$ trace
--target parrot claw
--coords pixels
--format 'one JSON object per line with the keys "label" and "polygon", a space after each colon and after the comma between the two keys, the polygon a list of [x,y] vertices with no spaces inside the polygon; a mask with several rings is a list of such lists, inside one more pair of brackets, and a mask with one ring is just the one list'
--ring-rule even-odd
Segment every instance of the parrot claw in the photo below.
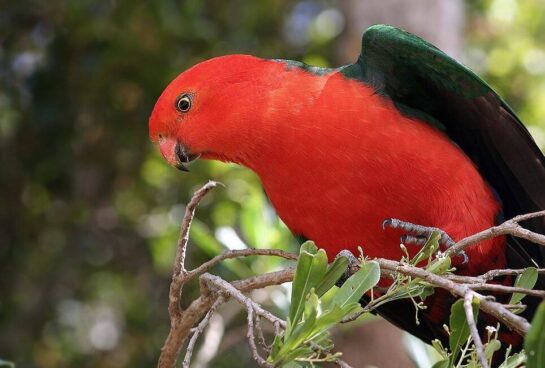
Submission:
{"label": "parrot claw", "polygon": [[[390,228],[395,229],[400,229],[409,233],[416,234],[414,235],[405,234],[400,237],[401,243],[405,244],[420,245],[424,245],[430,235],[434,232],[438,232],[441,237],[439,242],[448,248],[454,245],[455,242],[445,231],[435,227],[431,227],[415,224],[397,219],[393,218],[387,218],[382,223],[382,229]],[[463,257],[462,265],[468,263],[469,258],[465,252],[461,251],[458,255]]]}
{"label": "parrot claw", "polygon": [[463,250],[459,252],[458,255],[463,257],[463,260],[461,264],[463,265],[468,263],[469,262],[469,258],[467,254]]}

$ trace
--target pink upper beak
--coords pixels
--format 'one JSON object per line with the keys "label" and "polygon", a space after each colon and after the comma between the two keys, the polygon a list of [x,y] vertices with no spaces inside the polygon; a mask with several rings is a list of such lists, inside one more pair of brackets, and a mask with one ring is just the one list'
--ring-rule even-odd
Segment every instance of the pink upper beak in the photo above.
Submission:
{"label": "pink upper beak", "polygon": [[175,149],[177,142],[174,138],[160,138],[159,141],[159,145],[160,151],[163,157],[165,158],[169,165],[175,166],[176,165],[178,161],[175,154]]}

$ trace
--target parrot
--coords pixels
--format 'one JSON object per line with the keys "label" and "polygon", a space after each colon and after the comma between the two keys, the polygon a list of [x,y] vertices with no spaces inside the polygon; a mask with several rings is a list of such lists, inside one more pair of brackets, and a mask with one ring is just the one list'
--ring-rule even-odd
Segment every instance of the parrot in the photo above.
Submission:
{"label": "parrot", "polygon": [[[224,55],[201,62],[178,75],[160,95],[149,118],[149,135],[167,162],[182,171],[188,171],[190,162],[200,158],[238,164],[255,172],[278,216],[297,237],[314,241],[332,260],[341,250],[357,254],[360,245],[367,257],[400,260],[403,255],[399,240],[405,240],[409,254],[416,254],[419,243],[435,230],[440,229],[443,249],[464,238],[519,215],[545,209],[545,158],[527,129],[506,102],[476,74],[428,42],[410,33],[389,25],[373,25],[363,33],[360,56],[354,63],[334,68],[323,68],[292,60],[261,58],[249,55]],[[452,260],[458,275],[477,276],[494,269],[544,267],[545,248],[511,236],[499,236],[474,244]],[[426,342],[436,339],[449,342],[444,327],[455,298],[447,292],[436,292],[425,300],[427,308],[421,312],[420,322],[415,321],[413,303],[405,299],[391,302],[380,307],[377,313],[394,324]],[[522,337],[504,327],[499,334],[500,340],[516,349],[521,349]],[[545,219],[536,218],[523,223],[526,229],[545,234]],[[526,297],[527,309],[521,314],[530,320],[539,303],[538,298]],[[545,289],[545,280],[540,277],[535,288]],[[511,276],[498,281],[512,285]]]}

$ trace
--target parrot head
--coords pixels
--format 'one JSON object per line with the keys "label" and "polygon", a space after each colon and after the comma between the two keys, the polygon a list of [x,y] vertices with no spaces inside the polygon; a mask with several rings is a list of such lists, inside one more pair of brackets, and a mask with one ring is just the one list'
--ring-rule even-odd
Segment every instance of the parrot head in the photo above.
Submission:
{"label": "parrot head", "polygon": [[275,78],[264,78],[263,73],[273,76],[275,72],[267,69],[282,68],[281,64],[247,55],[229,55],[208,60],[198,64],[179,75],[168,85],[157,101],[149,120],[149,132],[151,140],[159,147],[161,153],[170,165],[184,171],[188,171],[187,164],[199,157],[234,162],[244,162],[244,156],[256,149],[258,136],[255,132],[262,120],[256,117],[263,115],[259,109],[263,107],[264,91],[270,90]]}

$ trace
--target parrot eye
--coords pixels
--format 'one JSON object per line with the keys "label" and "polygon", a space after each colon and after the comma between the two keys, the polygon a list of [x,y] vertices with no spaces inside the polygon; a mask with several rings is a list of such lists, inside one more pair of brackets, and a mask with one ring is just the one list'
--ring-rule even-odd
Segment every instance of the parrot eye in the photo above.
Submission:
{"label": "parrot eye", "polygon": [[179,111],[184,113],[190,110],[192,104],[191,95],[187,94],[182,94],[176,101],[176,107]]}

